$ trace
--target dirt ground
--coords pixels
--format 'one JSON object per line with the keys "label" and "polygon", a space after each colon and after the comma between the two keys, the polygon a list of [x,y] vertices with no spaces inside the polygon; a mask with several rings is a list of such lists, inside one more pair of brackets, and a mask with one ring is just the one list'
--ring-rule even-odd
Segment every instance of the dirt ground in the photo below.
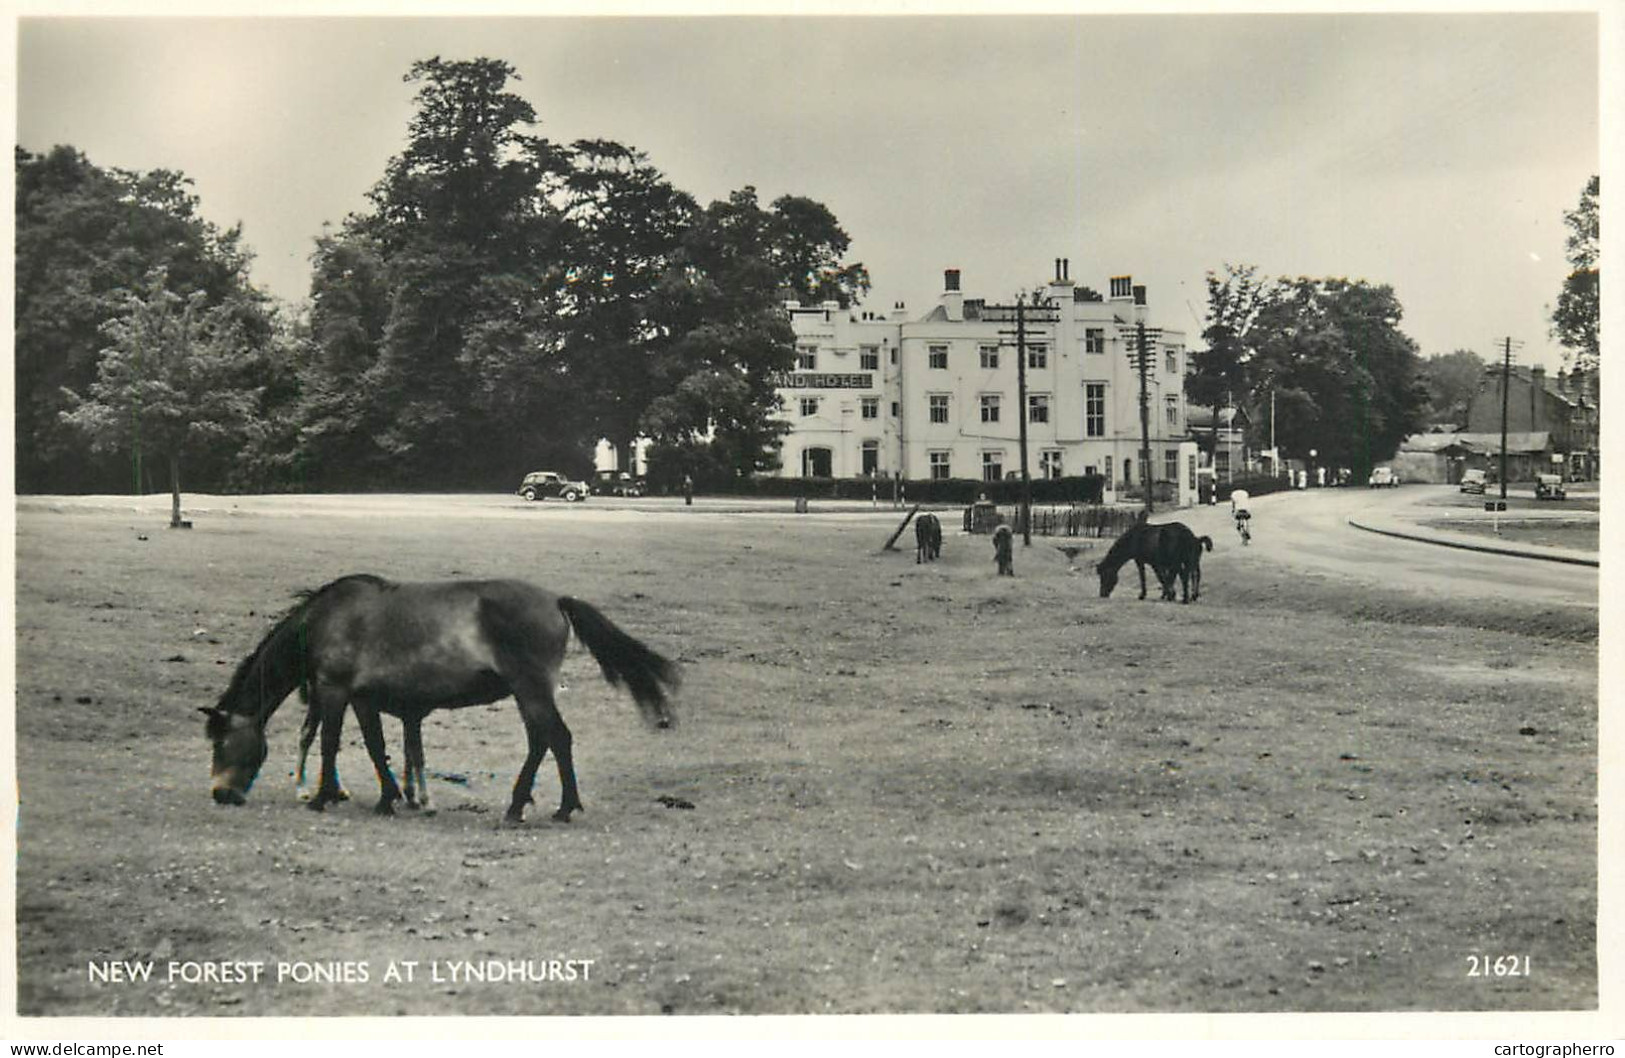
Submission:
{"label": "dirt ground", "polygon": [[[1016,550],[1016,578],[995,578],[989,542],[948,531],[942,562],[916,566],[912,550],[880,551],[895,517],[666,514],[543,505],[465,517],[201,515],[190,533],[123,510],[20,510],[17,529],[18,984],[23,1015],[203,1015],[1568,1010],[1596,1007],[1597,649],[1595,608],[1485,607],[1272,571],[1222,540],[1204,562],[1204,595],[1192,606],[1136,600],[1131,569],[1112,599],[1048,541]],[[557,775],[544,765],[530,822],[500,825],[524,739],[511,702],[432,716],[425,729],[433,811],[375,818],[375,784],[351,722],[340,768],[356,800],[314,815],[296,800],[290,775],[301,708],[290,702],[270,722],[272,756],[244,808],[213,804],[200,715],[295,591],[362,569],[399,579],[518,576],[586,600],[685,667],[679,728],[653,732],[573,645],[559,702],[573,730],[585,812],[568,825],[550,822]],[[103,979],[152,962],[149,981]]]}

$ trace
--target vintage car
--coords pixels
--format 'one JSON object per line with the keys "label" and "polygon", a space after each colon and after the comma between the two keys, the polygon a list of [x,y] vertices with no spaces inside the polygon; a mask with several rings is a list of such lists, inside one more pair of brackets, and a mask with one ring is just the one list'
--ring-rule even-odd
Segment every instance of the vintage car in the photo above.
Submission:
{"label": "vintage car", "polygon": [[1481,469],[1470,469],[1465,471],[1460,483],[1460,491],[1464,493],[1481,495],[1485,493],[1487,482],[1487,473]]}
{"label": "vintage car", "polygon": [[1540,500],[1566,500],[1566,495],[1560,475],[1552,474],[1538,474],[1535,488],[1535,499]]}
{"label": "vintage car", "polygon": [[557,496],[569,502],[578,502],[585,499],[590,492],[586,482],[573,481],[556,472],[550,471],[536,471],[526,475],[516,493],[527,501],[531,501]]}
{"label": "vintage car", "polygon": [[1379,466],[1372,471],[1368,480],[1368,487],[1397,487],[1400,482],[1399,476],[1389,466]]}
{"label": "vintage car", "polygon": [[598,495],[637,497],[644,495],[647,490],[647,484],[645,480],[623,472],[609,471],[599,471],[591,484],[592,492]]}

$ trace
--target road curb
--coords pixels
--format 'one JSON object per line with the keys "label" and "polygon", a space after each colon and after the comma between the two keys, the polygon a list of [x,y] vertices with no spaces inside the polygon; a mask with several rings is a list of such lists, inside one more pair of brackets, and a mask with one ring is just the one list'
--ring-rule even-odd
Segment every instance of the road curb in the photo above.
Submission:
{"label": "road curb", "polygon": [[1374,533],[1412,541],[1485,553],[1593,567],[1599,567],[1599,559],[1579,554],[1559,552],[1554,549],[1534,550],[1446,537],[1439,535],[1374,525],[1349,517],[1346,522],[1352,527]]}

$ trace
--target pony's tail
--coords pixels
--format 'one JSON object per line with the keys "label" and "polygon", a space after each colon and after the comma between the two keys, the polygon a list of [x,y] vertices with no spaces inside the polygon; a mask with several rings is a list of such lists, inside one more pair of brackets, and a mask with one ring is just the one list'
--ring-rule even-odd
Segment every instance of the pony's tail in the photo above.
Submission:
{"label": "pony's tail", "polygon": [[1200,543],[1206,551],[1211,552],[1213,548],[1213,543],[1211,537],[1204,535],[1198,538]]}
{"label": "pony's tail", "polygon": [[558,607],[570,622],[580,640],[593,655],[607,681],[614,686],[626,685],[647,722],[662,728],[674,726],[676,719],[668,694],[680,684],[680,671],[674,663],[627,634],[594,607],[578,599],[564,596],[558,599]]}

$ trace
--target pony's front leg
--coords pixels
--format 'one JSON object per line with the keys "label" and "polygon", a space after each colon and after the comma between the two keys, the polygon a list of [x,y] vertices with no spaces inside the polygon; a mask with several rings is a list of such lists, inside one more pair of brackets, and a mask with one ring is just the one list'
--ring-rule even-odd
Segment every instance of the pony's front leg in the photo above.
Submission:
{"label": "pony's front leg", "polygon": [[1145,571],[1145,562],[1137,557],[1135,560],[1138,572],[1140,585],[1139,599],[1145,600],[1147,592],[1147,585]]}
{"label": "pony's front leg", "polygon": [[379,713],[371,704],[357,700],[354,705],[365,746],[374,765],[380,787],[380,798],[374,809],[375,813],[381,815],[394,815],[394,802],[402,799],[401,792],[388,765],[387,753]]}
{"label": "pony's front leg", "polygon": [[345,697],[342,691],[320,692],[313,690],[313,707],[319,708],[321,717],[321,746],[322,760],[318,788],[315,795],[307,804],[312,811],[323,811],[328,803],[345,799],[339,786],[336,766],[346,705]]}
{"label": "pony's front leg", "polygon": [[[312,798],[312,792],[306,787],[308,757],[311,746],[320,730],[322,717],[320,707],[313,701],[308,710],[301,727],[296,778],[296,795],[300,801],[309,802]],[[349,800],[349,794],[339,783],[334,800]]]}

